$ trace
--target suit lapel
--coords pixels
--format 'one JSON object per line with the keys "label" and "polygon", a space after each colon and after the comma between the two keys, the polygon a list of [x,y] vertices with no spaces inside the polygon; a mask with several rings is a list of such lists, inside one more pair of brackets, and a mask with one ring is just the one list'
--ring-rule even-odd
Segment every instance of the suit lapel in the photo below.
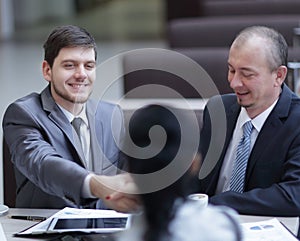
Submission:
{"label": "suit lapel", "polygon": [[82,148],[77,148],[81,146],[80,141],[79,139],[68,120],[61,110],[56,104],[50,93],[50,87],[46,87],[41,94],[42,104],[45,111],[49,112],[48,116],[50,120],[54,122],[65,134],[74,147],[78,154],[81,162],[80,164],[86,167],[84,154],[82,150]]}
{"label": "suit lapel", "polygon": [[258,136],[254,145],[248,161],[247,171],[246,176],[246,184],[251,177],[255,165],[264,151],[267,149],[266,147],[274,136],[278,129],[283,125],[282,120],[287,117],[290,108],[292,96],[292,92],[287,89],[284,84],[282,92],[277,103],[266,120]]}
{"label": "suit lapel", "polygon": [[[100,139],[99,141],[98,137],[102,137],[103,133],[102,134],[103,130],[102,123],[100,120],[96,119],[96,105],[92,101],[88,101],[87,106],[87,116],[89,123],[90,133],[91,143],[90,141],[91,149],[90,147],[91,157],[92,157],[90,161],[91,167],[93,168],[92,170],[98,173],[100,173],[102,169],[102,164],[101,166],[102,161],[101,159],[103,155],[102,156],[102,151],[99,144]],[[103,141],[103,138],[101,138],[101,141]]]}
{"label": "suit lapel", "polygon": [[247,183],[253,172],[254,167],[258,160],[260,160],[260,157],[267,148],[268,145],[270,141],[274,136],[274,134],[282,124],[278,118],[279,117],[275,117],[272,115],[273,116],[269,116],[264,125],[256,140],[251,153],[250,154],[247,166],[246,180],[245,183]]}
{"label": "suit lapel", "polygon": [[226,139],[224,151],[225,151],[223,156],[222,159],[224,159],[225,154],[227,150],[229,144],[232,138],[233,134],[236,124],[241,108],[237,103],[234,103],[230,108],[230,110],[227,118],[228,120],[227,129],[228,127],[228,133],[226,137]]}
{"label": "suit lapel", "polygon": [[[227,130],[226,131],[225,143],[221,145],[223,146],[223,148],[213,172],[212,180],[209,185],[207,189],[208,190],[214,190],[213,192],[215,191],[216,185],[218,181],[219,177],[220,171],[222,167],[224,159],[227,149],[232,137],[236,122],[240,111],[240,107],[236,102],[236,97],[233,95],[230,96],[226,95],[223,100],[222,104],[222,108],[225,107],[226,119],[227,122],[226,125]],[[220,106],[215,106],[215,104],[211,110],[209,111],[215,111],[220,112],[219,110]],[[231,104],[225,104],[229,99]]]}

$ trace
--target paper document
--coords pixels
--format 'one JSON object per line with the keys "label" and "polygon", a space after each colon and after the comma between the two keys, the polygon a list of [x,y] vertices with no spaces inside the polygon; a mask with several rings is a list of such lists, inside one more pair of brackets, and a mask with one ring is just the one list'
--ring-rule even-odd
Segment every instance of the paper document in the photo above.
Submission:
{"label": "paper document", "polygon": [[275,218],[264,221],[254,222],[241,224],[244,237],[243,241],[297,241],[298,239],[282,224]]}
{"label": "paper document", "polygon": [[6,236],[5,234],[2,226],[0,222],[0,240],[3,241],[7,241]]}
{"label": "paper document", "polygon": [[121,213],[111,210],[82,209],[72,208],[66,207],[45,220],[27,229],[17,233],[16,236],[32,235],[49,234],[57,233],[74,232],[97,233],[110,233],[123,230],[129,228],[131,216],[130,214]]}

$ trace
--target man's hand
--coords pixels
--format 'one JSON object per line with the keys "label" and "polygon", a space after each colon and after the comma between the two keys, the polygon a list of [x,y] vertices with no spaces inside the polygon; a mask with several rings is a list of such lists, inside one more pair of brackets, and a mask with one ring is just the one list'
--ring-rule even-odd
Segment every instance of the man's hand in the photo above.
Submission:
{"label": "man's hand", "polygon": [[90,188],[93,195],[103,200],[107,207],[115,210],[121,212],[134,212],[140,209],[139,201],[137,195],[138,191],[136,186],[134,182],[129,174],[121,174],[113,176],[107,176],[93,175],[90,182]]}

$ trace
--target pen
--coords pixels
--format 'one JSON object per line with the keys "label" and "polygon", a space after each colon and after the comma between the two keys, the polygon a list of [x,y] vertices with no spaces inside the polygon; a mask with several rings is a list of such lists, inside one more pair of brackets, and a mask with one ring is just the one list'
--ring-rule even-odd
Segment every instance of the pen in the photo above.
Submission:
{"label": "pen", "polygon": [[11,218],[14,219],[28,220],[33,221],[43,221],[47,219],[46,217],[38,216],[26,216],[16,215],[12,215]]}

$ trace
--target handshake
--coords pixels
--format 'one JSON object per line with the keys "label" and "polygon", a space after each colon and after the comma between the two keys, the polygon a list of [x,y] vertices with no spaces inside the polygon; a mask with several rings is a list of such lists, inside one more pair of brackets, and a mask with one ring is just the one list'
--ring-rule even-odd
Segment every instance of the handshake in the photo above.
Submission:
{"label": "handshake", "polygon": [[90,183],[90,188],[92,195],[101,199],[102,199],[107,207],[115,210],[121,212],[135,212],[139,211],[141,206],[140,201],[138,197],[138,189],[129,173],[119,174],[114,176],[110,176],[92,175]]}

